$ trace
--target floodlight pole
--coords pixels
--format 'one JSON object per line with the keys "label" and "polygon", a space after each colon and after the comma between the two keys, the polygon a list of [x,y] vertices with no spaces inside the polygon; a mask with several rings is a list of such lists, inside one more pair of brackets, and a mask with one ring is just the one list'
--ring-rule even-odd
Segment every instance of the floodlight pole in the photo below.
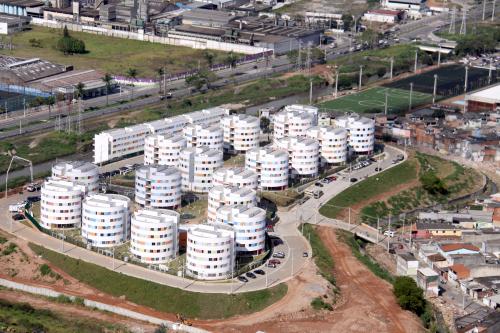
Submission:
{"label": "floodlight pole", "polygon": [[393,78],[393,69],[394,61],[394,57],[391,57],[390,62],[390,80],[394,79]]}
{"label": "floodlight pole", "polygon": [[434,74],[434,79],[433,94],[432,103],[434,104],[435,102],[437,86],[437,82],[438,76],[437,74]]}
{"label": "floodlight pole", "polygon": [[486,0],[483,0],[483,4],[482,17],[482,21],[486,20],[485,19],[485,14],[486,4]]}
{"label": "floodlight pole", "polygon": [[438,67],[440,67],[441,61],[441,44],[439,44],[438,57]]}
{"label": "floodlight pole", "polygon": [[496,0],[493,0],[492,13],[491,20],[493,23],[495,15],[495,10]]}
{"label": "floodlight pole", "polygon": [[414,73],[418,72],[417,71],[418,55],[418,50],[415,51],[415,56],[414,69]]}
{"label": "floodlight pole", "polygon": [[488,77],[488,86],[491,82],[492,76],[493,61],[493,58],[490,58],[490,63]]}
{"label": "floodlight pole", "polygon": [[362,84],[362,79],[363,65],[360,65],[359,80],[359,85],[358,89],[360,92]]}
{"label": "floodlight pole", "polygon": [[410,83],[410,88],[409,103],[409,111],[411,111],[412,105],[412,99],[413,87],[413,83],[414,82]]}
{"label": "floodlight pole", "polygon": [[464,87],[464,91],[466,94],[468,87],[468,65],[466,65],[465,68],[465,72]]}
{"label": "floodlight pole", "polygon": [[337,98],[338,94],[338,85],[339,75],[339,71],[340,70],[336,69],[335,85],[335,99]]}
{"label": "floodlight pole", "polygon": [[27,162],[29,163],[30,171],[30,175],[31,183],[33,183],[33,168],[32,163],[30,160],[14,155],[12,157],[10,162],[6,173],[5,188],[5,198],[7,198],[8,188],[9,173],[13,162],[16,159]]}
{"label": "floodlight pole", "polygon": [[385,115],[387,115],[388,109],[388,94],[386,89],[385,94]]}

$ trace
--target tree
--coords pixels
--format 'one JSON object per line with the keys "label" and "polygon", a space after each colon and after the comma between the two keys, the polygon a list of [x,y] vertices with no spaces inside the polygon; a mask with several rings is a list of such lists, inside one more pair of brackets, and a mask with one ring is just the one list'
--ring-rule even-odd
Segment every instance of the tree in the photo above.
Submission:
{"label": "tree", "polygon": [[270,120],[266,117],[261,117],[260,120],[260,127],[263,132],[266,133],[269,131]]}
{"label": "tree", "polygon": [[381,38],[381,34],[371,29],[367,29],[360,35],[359,39],[362,43],[366,43],[370,48],[372,48],[379,44],[378,43]]}
{"label": "tree", "polygon": [[49,120],[51,116],[51,107],[55,104],[56,100],[56,98],[55,97],[51,95],[52,96],[47,97],[46,100],[46,105],[48,105],[49,111]]}
{"label": "tree", "polygon": [[206,61],[207,61],[208,67],[212,67],[215,58],[215,54],[207,50],[204,50],[203,53],[203,55]]}
{"label": "tree", "polygon": [[75,38],[70,35],[66,25],[63,30],[63,36],[58,41],[56,45],[57,49],[65,54],[65,55],[70,54],[81,54],[86,52],[85,43],[81,40]]}
{"label": "tree", "polygon": [[343,30],[345,31],[349,31],[354,24],[353,16],[349,13],[346,13],[342,15],[341,19],[343,23]]}
{"label": "tree", "polygon": [[208,89],[209,87],[210,89],[210,83],[214,81],[216,78],[215,73],[214,75],[211,71],[205,70],[201,70],[195,74],[188,77],[185,80],[188,85],[192,86],[197,90],[203,89],[202,88],[206,85]]}
{"label": "tree", "polygon": [[[132,80],[136,80],[137,75],[138,73],[136,69],[134,68],[128,68],[127,72],[127,76]],[[132,99],[134,99],[134,84],[132,84]]]}
{"label": "tree", "polygon": [[162,79],[165,74],[164,68],[162,67],[160,68],[158,68],[157,71],[158,76],[159,80],[159,94],[163,93],[162,92],[162,84],[163,80]]}
{"label": "tree", "polygon": [[111,87],[113,79],[111,75],[108,73],[107,73],[100,79],[105,83],[106,99],[106,106],[110,105],[109,104],[109,97],[108,97],[110,90],[111,92]]}
{"label": "tree", "polygon": [[224,61],[224,63],[228,65],[232,68],[235,67],[238,59],[237,55],[230,51],[226,57]]}
{"label": "tree", "polygon": [[424,313],[426,306],[426,302],[423,293],[422,289],[419,288],[416,283],[412,278],[405,276],[401,277],[397,277],[394,282],[393,287],[393,292],[396,297],[399,304],[403,309],[411,311],[420,316],[420,315]]}
{"label": "tree", "polygon": [[81,82],[79,82],[75,87],[76,92],[75,97],[82,100],[84,92],[85,84]]}
{"label": "tree", "polygon": [[434,171],[425,171],[420,177],[420,181],[424,189],[429,193],[433,195],[437,195],[439,194],[444,195],[448,194],[448,189],[447,189],[445,184],[442,179],[437,176]]}

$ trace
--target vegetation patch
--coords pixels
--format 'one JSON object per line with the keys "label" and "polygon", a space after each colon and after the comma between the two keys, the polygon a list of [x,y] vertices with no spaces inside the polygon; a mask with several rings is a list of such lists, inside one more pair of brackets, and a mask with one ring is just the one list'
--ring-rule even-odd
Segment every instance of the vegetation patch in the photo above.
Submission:
{"label": "vegetation patch", "polygon": [[326,302],[320,297],[317,297],[312,300],[311,305],[315,310],[324,310],[333,311],[333,306],[330,304]]}
{"label": "vegetation patch", "polygon": [[75,259],[31,243],[29,245],[33,251],[78,280],[105,293],[118,297],[123,296],[129,301],[161,311],[172,313],[180,313],[188,318],[211,319],[227,318],[236,315],[253,313],[263,309],[282,298],[287,292],[287,284],[281,284],[265,290],[230,295],[224,294],[207,294],[191,292],[124,275],[84,261]]}

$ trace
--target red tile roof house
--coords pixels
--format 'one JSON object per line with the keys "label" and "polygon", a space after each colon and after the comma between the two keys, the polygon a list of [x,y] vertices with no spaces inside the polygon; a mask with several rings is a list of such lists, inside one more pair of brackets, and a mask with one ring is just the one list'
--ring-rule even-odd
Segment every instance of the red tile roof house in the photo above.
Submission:
{"label": "red tile roof house", "polygon": [[451,266],[450,265],[448,272],[448,280],[455,281],[453,282],[458,282],[461,280],[466,279],[470,277],[470,269],[464,265],[462,264],[456,264]]}

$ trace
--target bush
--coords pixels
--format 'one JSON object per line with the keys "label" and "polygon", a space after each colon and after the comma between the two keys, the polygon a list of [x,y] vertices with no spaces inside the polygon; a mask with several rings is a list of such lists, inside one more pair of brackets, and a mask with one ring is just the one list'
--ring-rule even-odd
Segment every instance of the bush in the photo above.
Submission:
{"label": "bush", "polygon": [[437,195],[439,194],[444,195],[448,194],[448,191],[442,179],[441,179],[432,171],[427,171],[420,176],[420,182],[421,182],[424,189],[429,193],[433,195]]}
{"label": "bush", "polygon": [[69,304],[73,303],[73,301],[70,297],[61,294],[61,295],[58,296],[54,298],[55,301],[59,303],[65,304]]}
{"label": "bush", "polygon": [[42,264],[39,269],[42,276],[45,276],[51,273],[52,271],[50,267],[46,264]]}
{"label": "bush", "polygon": [[394,286],[393,292],[397,299],[398,303],[403,309],[408,310],[420,316],[423,314],[426,308],[426,301],[423,294],[423,290],[417,286],[416,282],[412,278],[405,276],[397,277],[394,281],[393,288]]}
{"label": "bush", "polygon": [[13,243],[9,243],[9,244],[2,252],[2,254],[7,256],[8,255],[12,254],[12,253],[16,252],[17,245]]}
{"label": "bush", "polygon": [[81,40],[71,37],[66,26],[65,25],[63,32],[63,36],[62,38],[58,40],[56,47],[57,49],[65,54],[82,54],[86,52],[85,45],[85,43]]}
{"label": "bush", "polygon": [[311,305],[315,310],[325,310],[332,311],[333,309],[332,305],[323,301],[320,297],[317,297],[312,300]]}

